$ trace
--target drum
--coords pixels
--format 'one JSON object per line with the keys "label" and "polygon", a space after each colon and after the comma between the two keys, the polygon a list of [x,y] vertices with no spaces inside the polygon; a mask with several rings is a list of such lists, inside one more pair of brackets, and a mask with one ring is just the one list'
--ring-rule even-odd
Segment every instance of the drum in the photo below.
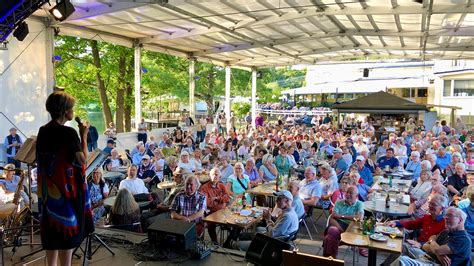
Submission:
{"label": "drum", "polygon": [[0,219],[2,219],[2,220],[8,217],[17,206],[15,204],[11,203],[8,203],[0,205]]}

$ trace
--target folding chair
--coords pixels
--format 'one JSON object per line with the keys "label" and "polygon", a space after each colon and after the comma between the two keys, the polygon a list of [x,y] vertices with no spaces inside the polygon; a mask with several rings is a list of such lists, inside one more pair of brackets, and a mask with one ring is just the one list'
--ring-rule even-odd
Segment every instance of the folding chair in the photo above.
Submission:
{"label": "folding chair", "polygon": [[318,206],[320,205],[313,207],[320,210],[321,210],[321,214],[318,215],[315,222],[316,224],[323,215],[327,218],[325,219],[329,218],[330,214],[329,212],[330,210],[331,202],[328,207]]}
{"label": "folding chair", "polygon": [[[314,207],[310,207],[306,213],[305,214],[304,218],[305,224],[307,224],[306,220],[309,219],[309,221],[313,226],[314,229],[317,234],[318,232],[318,231],[316,227],[316,225],[313,218],[313,211]],[[311,239],[312,241],[312,236]],[[308,231],[309,233],[309,230]]]}

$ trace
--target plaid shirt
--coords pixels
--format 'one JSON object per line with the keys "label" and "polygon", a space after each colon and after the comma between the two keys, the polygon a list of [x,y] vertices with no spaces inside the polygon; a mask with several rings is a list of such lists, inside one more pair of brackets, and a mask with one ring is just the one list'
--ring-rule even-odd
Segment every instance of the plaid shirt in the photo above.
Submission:
{"label": "plaid shirt", "polygon": [[[197,190],[194,195],[190,196],[187,195],[186,192],[182,192],[178,193],[174,199],[170,210],[175,212],[183,216],[188,217],[202,210],[206,210],[207,206],[206,201],[206,196]],[[200,222],[201,218],[197,219],[199,220],[195,220],[195,222]]]}

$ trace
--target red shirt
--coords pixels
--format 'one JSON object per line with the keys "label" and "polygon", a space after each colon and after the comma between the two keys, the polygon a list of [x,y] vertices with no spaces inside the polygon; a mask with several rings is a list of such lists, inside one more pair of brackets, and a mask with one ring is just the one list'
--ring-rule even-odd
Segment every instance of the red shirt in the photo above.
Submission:
{"label": "red shirt", "polygon": [[421,233],[419,237],[418,236],[418,241],[423,243],[428,241],[432,235],[437,235],[445,229],[445,221],[444,217],[440,219],[435,219],[433,220],[430,214],[427,214],[422,217],[415,220],[408,220],[400,221],[400,223],[404,228],[412,230],[421,229]]}
{"label": "red shirt", "polygon": [[230,203],[230,198],[229,193],[225,185],[221,182],[217,183],[216,186],[213,186],[211,181],[208,182],[201,186],[200,191],[206,196],[207,206],[207,207],[211,213],[224,208],[229,201]]}

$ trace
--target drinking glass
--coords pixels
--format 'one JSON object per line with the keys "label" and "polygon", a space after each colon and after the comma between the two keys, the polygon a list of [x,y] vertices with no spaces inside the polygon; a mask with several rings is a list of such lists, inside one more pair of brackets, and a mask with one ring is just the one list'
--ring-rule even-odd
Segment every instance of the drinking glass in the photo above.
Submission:
{"label": "drinking glass", "polygon": [[389,235],[391,238],[391,243],[394,247],[396,244],[394,240],[397,236],[397,234],[395,233],[390,233]]}

